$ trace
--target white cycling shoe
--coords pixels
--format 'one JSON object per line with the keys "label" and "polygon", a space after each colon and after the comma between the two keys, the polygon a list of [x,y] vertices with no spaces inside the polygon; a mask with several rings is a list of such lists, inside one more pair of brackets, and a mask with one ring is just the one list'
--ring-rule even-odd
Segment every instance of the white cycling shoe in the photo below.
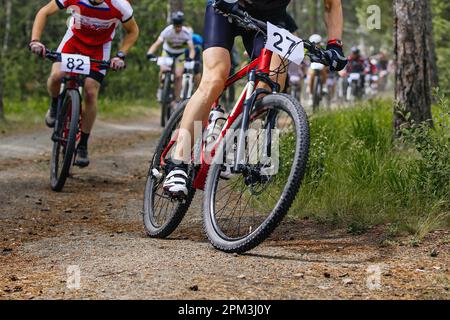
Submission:
{"label": "white cycling shoe", "polygon": [[171,170],[165,179],[163,186],[164,191],[172,197],[175,198],[185,198],[188,194],[188,187],[187,189],[188,176],[185,170],[180,168],[176,167],[172,170]]}

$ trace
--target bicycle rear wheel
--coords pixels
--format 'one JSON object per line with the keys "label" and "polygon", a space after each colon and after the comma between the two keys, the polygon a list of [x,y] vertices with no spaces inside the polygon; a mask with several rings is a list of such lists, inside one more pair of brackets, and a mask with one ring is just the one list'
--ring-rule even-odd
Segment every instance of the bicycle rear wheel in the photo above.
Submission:
{"label": "bicycle rear wheel", "polygon": [[[279,224],[288,212],[296,196],[306,169],[309,150],[309,129],[307,116],[300,104],[290,96],[282,94],[271,94],[258,101],[251,115],[246,145],[246,152],[244,168],[241,173],[235,173],[225,179],[222,173],[226,168],[221,161],[224,156],[221,151],[217,153],[210,168],[206,182],[203,205],[204,223],[204,228],[212,245],[219,250],[230,253],[234,252],[241,253],[252,249],[265,240]],[[236,149],[236,134],[232,135],[227,134],[225,141],[225,157],[229,158],[229,152]],[[232,124],[231,129],[239,130],[242,119],[242,115]]]}
{"label": "bicycle rear wheel", "polygon": [[[150,237],[159,238],[165,238],[171,234],[178,226],[184,217],[190,205],[195,194],[195,189],[191,186],[194,174],[194,170],[192,166],[188,173],[191,177],[188,188],[188,194],[186,198],[182,200],[174,199],[165,195],[163,189],[163,184],[166,174],[165,170],[161,165],[160,159],[165,149],[169,144],[172,139],[173,135],[179,127],[182,115],[184,111],[187,101],[183,101],[180,105],[174,112],[165,129],[157,147],[150,166],[147,179],[144,196],[144,202],[143,217],[145,230]],[[171,147],[171,151],[175,149],[176,143]]]}
{"label": "bicycle rear wheel", "polygon": [[51,161],[51,187],[53,191],[61,192],[64,186],[72,165],[75,151],[76,138],[79,131],[79,122],[81,109],[79,92],[75,90],[68,90],[66,93],[61,105],[61,108],[58,114],[58,119],[53,136],[53,147]]}
{"label": "bicycle rear wheel", "polygon": [[319,107],[321,99],[322,92],[321,75],[319,74],[320,75],[316,75],[315,80],[314,86],[313,105],[313,112],[317,112],[319,109]]}
{"label": "bicycle rear wheel", "polygon": [[170,110],[171,98],[170,100],[171,92],[171,74],[165,72],[164,77],[163,88],[162,92],[161,103],[161,127],[165,127],[166,124],[170,117]]}

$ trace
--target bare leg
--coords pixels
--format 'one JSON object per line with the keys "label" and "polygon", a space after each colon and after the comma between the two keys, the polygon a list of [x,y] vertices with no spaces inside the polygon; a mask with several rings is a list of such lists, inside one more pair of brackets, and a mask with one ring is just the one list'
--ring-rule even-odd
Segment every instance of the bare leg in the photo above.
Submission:
{"label": "bare leg", "polygon": [[[287,69],[282,73],[275,74],[270,77],[272,81],[273,81],[277,82],[280,86],[280,92],[283,92],[286,85],[287,75]],[[270,70],[278,70],[282,63],[288,64],[287,60],[283,60],[279,55],[275,54],[273,54],[270,67]],[[260,88],[265,88],[265,89],[270,91],[270,90],[269,86],[265,83],[261,82],[258,86]]]}
{"label": "bare leg", "polygon": [[92,130],[96,118],[97,112],[97,105],[98,95],[100,87],[100,83],[95,80],[90,78],[86,78],[84,86],[84,94],[85,102],[83,110],[82,132],[89,134]]}
{"label": "bare leg", "polygon": [[61,63],[54,63],[51,70],[51,73],[47,81],[47,87],[49,95],[53,98],[59,97],[58,96],[60,92],[61,82],[63,78],[65,73],[60,71]]}
{"label": "bare leg", "polygon": [[313,87],[316,74],[315,74],[314,70],[310,70],[309,75],[309,81],[308,85],[309,91],[309,95],[312,96],[313,94],[314,89]]}
{"label": "bare leg", "polygon": [[[286,85],[287,75],[287,67],[281,69],[285,69],[283,73],[281,73],[277,74],[279,75],[272,75],[271,78],[273,81],[277,81],[280,86],[280,92],[283,92]],[[273,54],[271,62],[270,70],[277,70],[283,63],[287,66],[288,65],[288,61],[284,59],[282,59],[279,55],[275,54]]]}
{"label": "bare leg", "polygon": [[226,49],[218,47],[206,49],[203,54],[204,64],[204,72],[198,89],[191,98],[186,107],[181,123],[179,136],[177,142],[177,146],[175,151],[174,160],[182,161],[186,163],[190,163],[191,149],[194,142],[194,123],[197,121],[205,121],[208,117],[212,105],[218,98],[224,89],[225,83],[230,71],[231,65],[230,52]]}
{"label": "bare leg", "polygon": [[175,70],[175,81],[174,85],[175,89],[175,101],[180,101],[182,85],[182,80],[184,69],[184,67],[181,67],[177,66]]}

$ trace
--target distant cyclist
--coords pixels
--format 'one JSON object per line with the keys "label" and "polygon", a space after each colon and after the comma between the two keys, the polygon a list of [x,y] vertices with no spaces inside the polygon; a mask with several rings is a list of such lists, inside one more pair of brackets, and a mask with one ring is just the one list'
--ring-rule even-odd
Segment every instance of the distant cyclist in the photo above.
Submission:
{"label": "distant cyclist", "polygon": [[358,73],[361,75],[361,79],[360,84],[361,88],[364,88],[365,84],[365,74],[368,73],[369,69],[367,61],[362,55],[360,49],[357,47],[352,47],[351,51],[351,55],[348,58],[348,63],[346,69],[347,73],[349,74],[354,73]]}
{"label": "distant cyclist", "polygon": [[351,55],[348,58],[348,63],[346,69],[348,73],[363,73],[365,72],[367,68],[366,60],[361,54],[361,50],[357,47],[352,47],[351,51]]}
{"label": "distant cyclist", "polygon": [[[61,10],[70,10],[72,16],[70,20],[68,29],[57,51],[68,54],[81,54],[97,60],[110,60],[111,45],[118,24],[122,24],[126,32],[124,39],[116,54],[111,60],[111,69],[117,71],[125,68],[125,56],[138,38],[139,30],[133,15],[133,9],[127,0],[53,0],[40,9],[35,18],[29,47],[32,52],[40,56],[45,57],[46,46],[40,42],[48,18]],[[75,165],[85,167],[89,165],[88,150],[88,140],[96,118],[98,93],[103,80],[106,74],[106,70],[100,70],[98,64],[93,64],[84,84],[84,105],[82,117],[81,137],[77,150]],[[50,107],[46,115],[45,121],[48,127],[54,127],[57,114],[57,105],[61,82],[64,74],[60,69],[62,63],[54,63],[47,84],[48,89],[51,99]]]}
{"label": "distant cyclist", "polygon": [[[166,27],[161,33],[156,41],[150,47],[147,54],[147,58],[150,59],[156,58],[155,54],[160,46],[163,45],[163,56],[169,56],[174,58],[176,66],[175,71],[175,95],[176,99],[179,99],[181,90],[183,73],[184,69],[183,58],[187,61],[192,61],[195,57],[196,54],[192,37],[192,32],[184,24],[184,15],[182,11],[172,12],[171,19],[172,24]],[[188,49],[188,54],[185,58],[185,50]]]}
{"label": "distant cyclist", "polygon": [[[326,85],[328,74],[328,69],[322,64],[312,62],[308,74],[308,88],[307,92],[309,93],[311,103],[313,100],[315,79],[317,74],[319,74],[323,89],[326,90]],[[309,41],[315,43],[317,46],[322,47],[324,46],[323,39],[319,34],[313,34],[309,39]]]}

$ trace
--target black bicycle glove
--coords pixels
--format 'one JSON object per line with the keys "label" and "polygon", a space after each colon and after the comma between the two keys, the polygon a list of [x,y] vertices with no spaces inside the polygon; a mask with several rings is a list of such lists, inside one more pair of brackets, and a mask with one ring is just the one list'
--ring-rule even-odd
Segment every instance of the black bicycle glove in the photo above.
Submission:
{"label": "black bicycle glove", "polygon": [[156,55],[149,53],[147,55],[147,59],[151,61],[156,59],[158,57]]}
{"label": "black bicycle glove", "polygon": [[330,65],[330,70],[333,71],[339,71],[343,70],[346,66],[348,62],[348,61],[343,51],[343,47],[339,45],[334,43],[330,43],[327,45],[327,49],[325,52]]}
{"label": "black bicycle glove", "polygon": [[213,6],[218,10],[226,14],[235,12],[239,7],[238,2],[238,0],[216,0]]}

